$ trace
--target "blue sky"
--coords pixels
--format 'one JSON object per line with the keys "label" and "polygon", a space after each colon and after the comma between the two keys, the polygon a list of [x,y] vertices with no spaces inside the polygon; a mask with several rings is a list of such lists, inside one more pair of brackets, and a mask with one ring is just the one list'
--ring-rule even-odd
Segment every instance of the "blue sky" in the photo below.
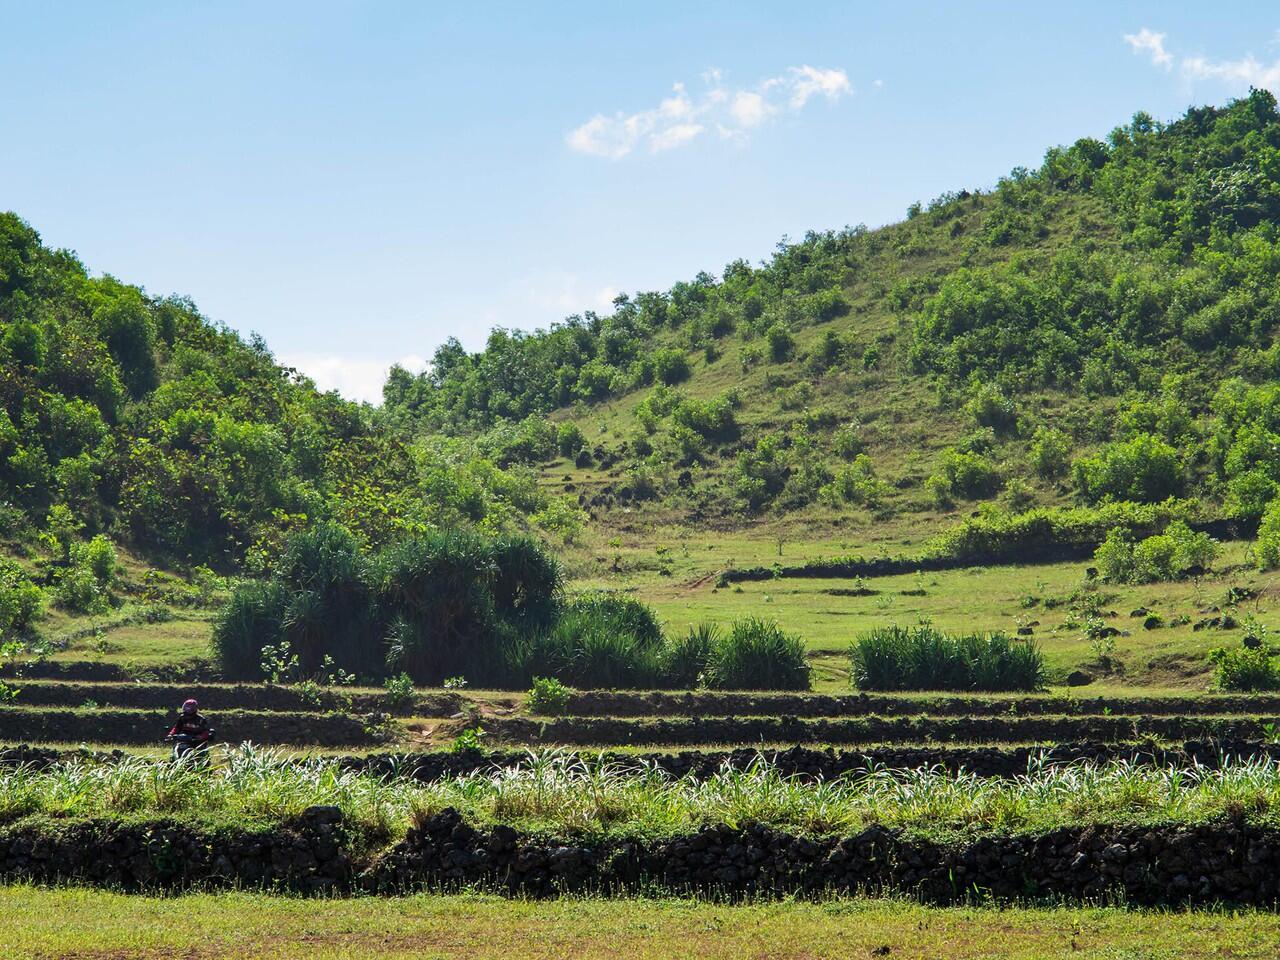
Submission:
{"label": "blue sky", "polygon": [[0,208],[17,211],[53,245],[75,249],[88,266],[162,293],[187,293],[215,320],[263,335],[278,356],[353,397],[375,399],[388,363],[420,363],[450,334],[477,349],[493,325],[532,329],[585,309],[603,309],[618,290],[659,289],[737,258],[762,259],[785,234],[900,219],[908,203],[962,187],[989,186],[1013,165],[1036,165],[1046,146],[1104,134],[1140,109],[1169,120],[1194,103],[1219,103],[1256,85],[1280,91],[1280,8],[1270,3],[1197,5],[1202,13],[1155,3],[996,4],[698,4],[136,3],[32,4],[0,1]]}

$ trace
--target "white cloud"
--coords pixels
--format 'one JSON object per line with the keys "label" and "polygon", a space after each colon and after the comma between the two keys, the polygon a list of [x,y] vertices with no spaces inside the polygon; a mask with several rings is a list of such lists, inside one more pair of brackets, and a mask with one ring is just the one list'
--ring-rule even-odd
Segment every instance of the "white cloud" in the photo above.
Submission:
{"label": "white cloud", "polygon": [[1181,67],[1185,75],[1194,79],[1205,79],[1220,80],[1242,87],[1249,86],[1268,89],[1274,91],[1280,90],[1280,61],[1267,65],[1262,64],[1251,55],[1247,55],[1242,59],[1234,61],[1211,61],[1203,57],[1189,57],[1182,60]]}
{"label": "white cloud", "polygon": [[819,95],[832,99],[852,93],[851,83],[843,70],[827,69],[820,69],[807,66],[789,68],[788,77],[791,94],[791,106],[796,109],[803,108],[811,97]]}
{"label": "white cloud", "polygon": [[1148,28],[1144,27],[1136,34],[1125,34],[1124,39],[1131,47],[1135,54],[1147,53],[1153,64],[1169,70],[1173,64],[1173,55],[1166,50],[1164,44],[1166,34],[1154,32]]}
{"label": "white cloud", "polygon": [[757,126],[765,120],[775,109],[767,102],[762,94],[751,91],[739,91],[734,95],[730,109],[730,113],[737,125],[744,129],[749,129]]}
{"label": "white cloud", "polygon": [[1177,57],[1165,48],[1165,34],[1155,32],[1145,27],[1136,34],[1125,34],[1124,39],[1136,53],[1148,53],[1153,64],[1170,71],[1176,62],[1182,75],[1188,80],[1202,80],[1219,81],[1243,90],[1249,87],[1263,88],[1280,93],[1280,60],[1269,64],[1262,63],[1249,53],[1239,60],[1216,61],[1202,56],[1189,56]]}
{"label": "white cloud", "polygon": [[702,125],[694,123],[685,123],[668,127],[653,134],[650,139],[650,147],[653,152],[658,152],[679,146],[697,137],[705,129]]}
{"label": "white cloud", "polygon": [[705,89],[693,98],[682,83],[675,84],[670,95],[653,108],[632,113],[597,114],[565,135],[567,144],[576,151],[617,161],[642,146],[654,154],[690,143],[711,129],[724,138],[740,138],[780,112],[802,110],[814,97],[835,101],[854,92],[845,70],[801,66],[788,68],[783,74],[765,79],[752,88],[727,88],[720,70],[711,68],[701,76]]}
{"label": "white cloud", "polygon": [[551,313],[563,315],[593,310],[599,313],[612,312],[613,301],[621,291],[613,286],[607,285],[591,288],[576,274],[566,272],[529,280],[526,289],[526,298],[530,304]]}
{"label": "white cloud", "polygon": [[[383,385],[393,363],[379,360],[302,353],[280,357],[280,363],[294,367],[313,380],[321,391],[335,390],[348,400],[365,401],[376,404],[381,402]],[[419,373],[427,368],[429,362],[419,356],[411,354],[394,361],[412,373]]]}

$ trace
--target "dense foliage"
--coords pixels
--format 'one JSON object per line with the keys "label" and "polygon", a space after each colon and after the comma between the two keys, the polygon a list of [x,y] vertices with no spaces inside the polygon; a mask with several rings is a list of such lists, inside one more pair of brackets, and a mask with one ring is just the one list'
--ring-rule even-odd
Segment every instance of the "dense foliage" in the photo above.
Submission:
{"label": "dense foliage", "polygon": [[894,626],[871,631],[857,638],[850,648],[852,682],[858,689],[884,691],[927,690],[982,691],[1036,691],[1045,685],[1043,655],[1033,641],[1010,638],[1003,634],[979,635],[949,635],[928,626],[909,628]]}
{"label": "dense foliage", "polygon": [[[71,518],[79,535],[110,534],[165,557],[187,562],[262,568],[274,559],[288,534],[318,521],[337,520],[369,546],[459,523],[507,530],[550,506],[530,475],[470,441],[428,438],[407,442],[373,423],[369,410],[316,390],[304,377],[275,363],[260,339],[247,342],[203,318],[189,300],[153,297],[109,276],[94,279],[72,253],[44,248],[35,231],[13,214],[0,214],[0,534],[20,539],[35,530],[52,529],[59,510]],[[550,518],[572,526],[576,518],[562,511]]]}
{"label": "dense foliage", "polygon": [[459,531],[421,534],[370,552],[342,526],[327,521],[293,537],[268,578],[244,582],[235,589],[215,625],[214,646],[219,667],[227,678],[279,681],[328,680],[343,675],[393,683],[403,674],[416,683],[436,685],[459,676],[478,686],[519,689],[540,678],[582,688],[666,688],[705,685],[716,688],[807,689],[809,673],[802,642],[771,624],[752,620],[735,623],[727,635],[709,627],[696,628],[684,637],[667,638],[650,608],[631,598],[603,591],[564,598],[559,566],[543,547],[527,537],[489,538]]}

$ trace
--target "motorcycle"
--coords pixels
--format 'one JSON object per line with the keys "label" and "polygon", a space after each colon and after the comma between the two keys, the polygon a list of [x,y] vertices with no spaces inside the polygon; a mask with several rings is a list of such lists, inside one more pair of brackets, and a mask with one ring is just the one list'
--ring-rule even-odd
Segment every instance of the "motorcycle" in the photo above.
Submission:
{"label": "motorcycle", "polygon": [[215,731],[210,729],[207,737],[198,737],[191,734],[185,734],[167,735],[162,741],[173,745],[172,758],[177,761],[190,757],[194,759],[204,758]]}

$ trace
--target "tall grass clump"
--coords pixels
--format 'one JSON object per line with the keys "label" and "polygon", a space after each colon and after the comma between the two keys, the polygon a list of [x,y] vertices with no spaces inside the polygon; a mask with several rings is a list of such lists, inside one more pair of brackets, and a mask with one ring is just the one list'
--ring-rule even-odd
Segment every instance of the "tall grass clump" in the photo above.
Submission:
{"label": "tall grass clump", "polygon": [[978,691],[1036,691],[1045,686],[1044,657],[1034,642],[1011,638],[1003,634],[948,635],[929,626],[905,628],[896,626],[876,629],[857,638],[850,647],[851,679],[858,689],[884,691],[927,690]]}
{"label": "tall grass clump", "polygon": [[711,645],[703,677],[706,686],[713,689],[732,690],[768,689],[773,690],[807,690],[810,686],[810,668],[806,660],[804,644],[798,636],[783,632],[775,622],[749,618],[734,622],[728,634],[716,637]]}
{"label": "tall grass clump", "polygon": [[674,688],[695,688],[701,681],[713,649],[720,641],[722,635],[718,625],[705,623],[691,627],[685,635],[668,638],[662,653],[662,669],[665,685]]}
{"label": "tall grass clump", "polygon": [[526,685],[536,676],[551,677],[578,688],[642,689],[663,686],[663,663],[664,639],[660,626],[649,607],[631,598],[604,592],[585,595],[567,603],[554,624],[547,630],[511,638],[508,649],[509,675],[513,685]]}

